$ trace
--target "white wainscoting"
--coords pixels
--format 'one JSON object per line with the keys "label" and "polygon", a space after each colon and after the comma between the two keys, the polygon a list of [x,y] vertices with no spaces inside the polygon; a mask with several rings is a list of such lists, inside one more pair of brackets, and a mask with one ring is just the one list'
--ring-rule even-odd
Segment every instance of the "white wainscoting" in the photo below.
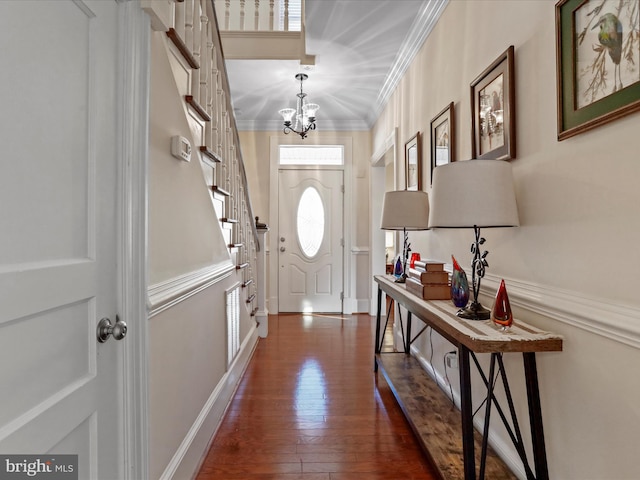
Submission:
{"label": "white wainscoting", "polygon": [[188,478],[194,478],[204,459],[203,455],[208,451],[211,442],[220,425],[224,413],[247,366],[258,341],[257,324],[245,338],[233,363],[211,394],[190,429],[161,476],[159,480],[174,480]]}

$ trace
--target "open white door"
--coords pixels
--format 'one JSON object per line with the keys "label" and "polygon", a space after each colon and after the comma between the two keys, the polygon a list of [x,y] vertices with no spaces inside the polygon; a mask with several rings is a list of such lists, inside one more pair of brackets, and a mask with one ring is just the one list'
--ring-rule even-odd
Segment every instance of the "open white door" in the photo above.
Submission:
{"label": "open white door", "polygon": [[279,229],[277,242],[279,265],[279,312],[325,312],[342,313],[343,271],[343,170],[292,170],[282,169],[279,174]]}
{"label": "open white door", "polygon": [[0,177],[0,411],[0,454],[78,455],[77,478],[82,479],[123,479],[122,402],[122,363],[123,341],[97,342],[96,328],[100,319],[106,317],[115,323],[117,283],[117,131],[116,106],[118,25],[116,0],[36,1],[4,1],[0,2],[0,33],[4,47],[0,51],[0,103],[2,110],[0,121],[3,143]]}

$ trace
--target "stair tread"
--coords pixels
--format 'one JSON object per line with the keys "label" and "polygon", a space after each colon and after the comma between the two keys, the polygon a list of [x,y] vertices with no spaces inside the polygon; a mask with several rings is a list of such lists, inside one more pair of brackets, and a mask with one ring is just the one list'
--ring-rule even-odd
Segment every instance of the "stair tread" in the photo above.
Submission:
{"label": "stair tread", "polygon": [[185,101],[193,108],[203,121],[207,122],[211,121],[211,117],[197,101],[192,95],[185,95]]}
{"label": "stair tread", "polygon": [[227,197],[231,195],[230,192],[227,191],[216,185],[214,185],[210,188],[216,193],[218,193]]}
{"label": "stair tread", "polygon": [[196,69],[200,68],[199,64],[177,32],[174,28],[170,28],[166,33],[169,38],[173,43],[187,62],[191,68]]}
{"label": "stair tread", "polygon": [[222,161],[218,154],[217,154],[206,146],[200,146],[199,149],[203,154],[216,163],[221,163]]}

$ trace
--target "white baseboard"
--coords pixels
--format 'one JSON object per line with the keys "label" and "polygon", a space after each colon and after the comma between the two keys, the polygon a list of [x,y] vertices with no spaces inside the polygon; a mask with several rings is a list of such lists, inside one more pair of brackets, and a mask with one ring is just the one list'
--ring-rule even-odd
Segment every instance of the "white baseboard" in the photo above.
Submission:
{"label": "white baseboard", "polygon": [[258,340],[258,331],[256,325],[245,339],[237,356],[232,365],[213,391],[193,424],[161,476],[159,480],[180,480],[195,477],[209,449],[212,440],[221,422],[228,405],[250,360]]}
{"label": "white baseboard", "polygon": [[369,299],[356,299],[357,305],[357,309],[354,311],[357,313],[368,313],[369,309],[370,303]]}

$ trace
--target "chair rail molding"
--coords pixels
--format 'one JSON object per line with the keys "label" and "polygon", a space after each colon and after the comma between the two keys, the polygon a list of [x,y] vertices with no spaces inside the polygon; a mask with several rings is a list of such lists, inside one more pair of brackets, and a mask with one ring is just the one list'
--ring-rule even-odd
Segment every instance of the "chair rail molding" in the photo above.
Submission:
{"label": "chair rail molding", "polygon": [[514,279],[487,274],[483,280],[482,289],[483,294],[493,296],[502,278],[509,287],[509,298],[512,305],[544,316],[635,348],[640,348],[640,325],[637,320],[640,316],[640,308],[629,305],[614,303],[610,300],[596,297],[588,297],[577,292],[549,287]]}
{"label": "chair rail molding", "polygon": [[148,290],[148,295],[149,319],[181,302],[226,278],[236,271],[236,266],[230,261],[226,261],[219,264],[214,265],[185,274],[154,285],[150,286]]}

